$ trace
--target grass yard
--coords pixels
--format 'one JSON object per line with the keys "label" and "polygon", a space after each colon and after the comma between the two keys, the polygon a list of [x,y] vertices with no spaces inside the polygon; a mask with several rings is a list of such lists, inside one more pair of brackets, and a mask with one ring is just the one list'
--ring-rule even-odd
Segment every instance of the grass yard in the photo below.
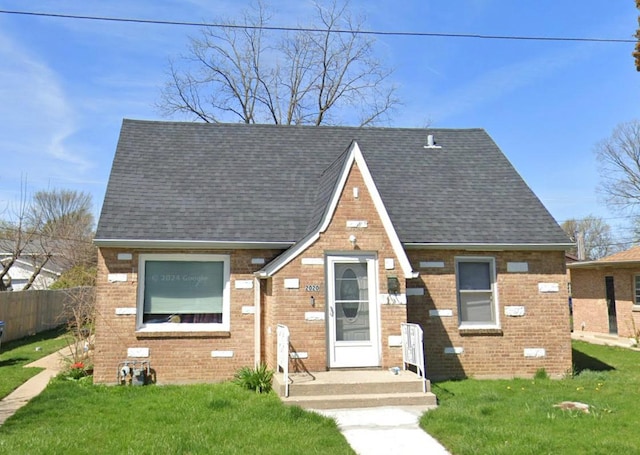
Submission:
{"label": "grass yard", "polygon": [[[424,414],[420,423],[423,429],[436,438],[454,454],[510,454],[621,454],[640,453],[640,434],[638,430],[640,394],[640,352],[620,348],[592,345],[581,342],[573,342],[574,375],[558,381],[545,379],[487,381],[469,380],[440,382],[431,386],[439,401],[439,409]],[[577,401],[591,405],[590,413],[563,410],[552,406],[563,401]]]}
{"label": "grass yard", "polygon": [[[37,397],[0,427],[0,453],[25,454],[71,453],[76,454],[129,453],[152,454],[277,454],[354,454],[334,421],[296,407],[285,407],[275,394],[259,395],[231,383],[187,386],[157,386],[137,387],[93,386],[87,378],[78,382],[57,378]],[[638,404],[640,400],[640,352],[574,341],[574,372],[562,380],[539,379],[446,381],[431,385],[440,402],[439,408],[425,414],[419,424],[437,439],[453,454],[599,454],[640,452],[640,433],[638,429]],[[65,345],[66,341],[58,334],[3,345],[0,357],[0,391],[12,389],[21,382],[19,371],[36,374],[21,366]],[[575,401],[590,404],[590,413],[563,410],[553,406],[563,401]]]}
{"label": "grass yard", "polygon": [[[59,350],[66,346],[69,338],[65,329],[61,328],[59,329],[43,332],[37,335],[1,344],[0,347],[0,399],[6,396],[30,378],[43,370],[40,368],[24,368],[24,365],[28,364],[43,357]],[[42,348],[36,352],[36,347]]]}
{"label": "grass yard", "polygon": [[0,453],[15,454],[172,454],[354,454],[333,420],[297,408],[284,406],[275,394],[257,394],[232,383],[185,386],[94,386],[87,382],[56,379],[37,397],[0,427]]}

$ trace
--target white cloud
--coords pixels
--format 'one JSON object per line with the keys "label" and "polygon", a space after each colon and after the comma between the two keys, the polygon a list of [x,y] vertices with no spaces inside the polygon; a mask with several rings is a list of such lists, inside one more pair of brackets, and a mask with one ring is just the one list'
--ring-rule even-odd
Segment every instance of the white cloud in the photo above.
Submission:
{"label": "white cloud", "polygon": [[[0,59],[3,63],[0,67],[0,97],[3,101],[0,105],[0,122],[10,133],[0,140],[1,148],[11,155],[16,154],[21,156],[20,162],[30,167],[26,169],[17,169],[21,172],[31,174],[48,173],[51,164],[72,164],[77,172],[86,170],[90,164],[81,154],[69,148],[65,142],[77,129],[75,115],[57,76],[49,67],[23,47],[6,35],[0,34]],[[25,155],[33,160],[24,160]],[[54,161],[48,164],[47,159]]]}
{"label": "white cloud", "polygon": [[63,89],[59,78],[54,71],[45,64],[43,60],[8,35],[0,33],[0,59],[3,63],[0,69],[0,124],[7,133],[0,135],[0,147],[3,153],[11,157],[12,175],[8,178],[12,182],[2,181],[4,186],[12,186],[14,195],[19,187],[15,179],[22,175],[38,187],[46,186],[54,179],[64,179],[62,175],[77,176],[91,167],[91,162],[81,153],[68,146],[68,140],[77,130],[77,121],[74,109]]}

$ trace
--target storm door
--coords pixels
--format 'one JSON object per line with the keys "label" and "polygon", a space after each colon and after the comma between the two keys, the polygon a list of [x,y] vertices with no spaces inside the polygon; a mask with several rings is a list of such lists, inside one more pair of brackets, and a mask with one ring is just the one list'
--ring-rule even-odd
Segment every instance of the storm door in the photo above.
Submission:
{"label": "storm door", "polygon": [[327,261],[328,304],[327,308],[329,360],[329,367],[364,367],[380,365],[380,348],[377,291],[377,262],[374,256],[329,256]]}

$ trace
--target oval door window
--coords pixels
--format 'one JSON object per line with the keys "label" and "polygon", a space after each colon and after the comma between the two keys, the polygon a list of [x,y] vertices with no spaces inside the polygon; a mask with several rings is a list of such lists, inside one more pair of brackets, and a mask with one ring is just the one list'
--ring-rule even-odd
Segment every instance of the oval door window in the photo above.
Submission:
{"label": "oval door window", "polygon": [[340,296],[343,301],[357,301],[355,302],[343,302],[341,306],[344,315],[350,323],[352,322],[357,318],[360,304],[357,302],[360,298],[360,293],[358,279],[355,273],[351,268],[347,268],[343,273],[340,288]]}

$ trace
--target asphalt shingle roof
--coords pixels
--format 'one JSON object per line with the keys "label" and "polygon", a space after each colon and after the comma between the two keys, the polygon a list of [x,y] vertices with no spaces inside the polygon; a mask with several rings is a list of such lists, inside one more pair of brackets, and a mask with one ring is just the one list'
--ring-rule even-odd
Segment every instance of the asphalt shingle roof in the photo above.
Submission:
{"label": "asphalt shingle roof", "polygon": [[[338,176],[345,151],[354,140],[358,143],[399,237],[404,243],[511,243],[526,244],[569,243],[567,237],[486,132],[481,129],[428,129],[368,128],[192,123],[124,120],[95,239],[277,242],[295,242],[320,220]],[[427,134],[432,134],[440,148],[425,148]]]}

